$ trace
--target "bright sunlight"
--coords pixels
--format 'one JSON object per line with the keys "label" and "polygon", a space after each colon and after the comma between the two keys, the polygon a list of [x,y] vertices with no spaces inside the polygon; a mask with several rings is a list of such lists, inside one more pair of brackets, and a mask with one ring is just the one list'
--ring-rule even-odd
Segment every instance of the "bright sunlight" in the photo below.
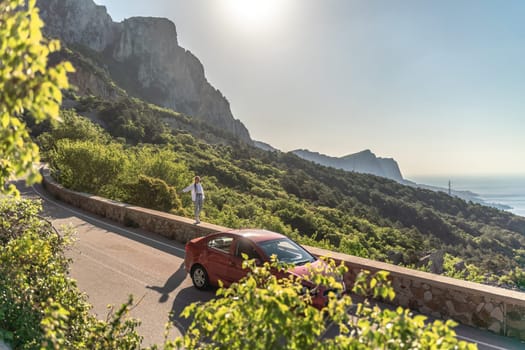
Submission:
{"label": "bright sunlight", "polygon": [[228,17],[238,26],[245,30],[261,30],[270,28],[282,14],[287,2],[282,0],[222,0],[221,3],[225,12],[227,12]]}

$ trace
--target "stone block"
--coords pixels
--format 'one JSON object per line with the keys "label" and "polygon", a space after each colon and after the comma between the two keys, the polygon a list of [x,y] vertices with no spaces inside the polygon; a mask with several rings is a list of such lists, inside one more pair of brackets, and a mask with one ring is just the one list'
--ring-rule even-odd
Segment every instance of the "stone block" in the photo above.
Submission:
{"label": "stone block", "polygon": [[466,314],[462,314],[456,317],[456,320],[460,323],[466,325],[472,325],[472,313],[464,313]]}
{"label": "stone block", "polygon": [[435,297],[444,295],[445,293],[445,291],[441,288],[437,288],[435,287],[431,289],[432,293]]}
{"label": "stone block", "polygon": [[431,316],[438,319],[441,319],[442,316],[440,312],[436,311],[435,311],[431,313]]}
{"label": "stone block", "polygon": [[514,329],[522,331],[525,331],[525,320],[521,321],[517,321],[507,320],[507,328],[510,329]]}
{"label": "stone block", "polygon": [[480,312],[473,313],[472,318],[473,325],[477,327],[487,329],[489,325],[489,314],[485,311],[483,310]]}
{"label": "stone block", "polygon": [[396,278],[394,278],[392,282],[392,286],[396,292],[402,288],[402,284],[400,279]]}
{"label": "stone block", "polygon": [[410,299],[408,304],[408,308],[412,309],[413,310],[417,310],[423,305],[421,301],[421,299]]}
{"label": "stone block", "polygon": [[425,305],[419,308],[419,312],[425,315],[430,315],[433,311],[432,309]]}
{"label": "stone block", "polygon": [[503,322],[504,320],[504,315],[502,309],[499,307],[495,307],[490,314],[491,317],[496,320],[500,322]]}
{"label": "stone block", "polygon": [[511,320],[525,320],[525,309],[520,310],[520,308],[512,308],[511,310],[507,309],[507,318]]}
{"label": "stone block", "polygon": [[445,303],[446,309],[449,316],[452,316],[456,314],[454,305],[452,301],[448,300],[446,300]]}
{"label": "stone block", "polygon": [[407,307],[409,307],[409,305],[411,298],[409,296],[405,295],[397,295],[397,300],[400,306]]}
{"label": "stone block", "polygon": [[418,299],[423,299],[424,297],[425,290],[421,288],[411,288],[411,292],[414,297]]}
{"label": "stone block", "polygon": [[491,302],[489,302],[485,304],[484,309],[486,311],[489,313],[493,312],[494,306]]}
{"label": "stone block", "polygon": [[483,297],[479,295],[470,295],[469,297],[470,301],[477,305],[483,303]]}
{"label": "stone block", "polygon": [[469,304],[465,303],[455,303],[455,309],[457,313],[466,314],[471,314],[472,312],[472,308]]}
{"label": "stone block", "polygon": [[410,288],[410,287],[412,284],[412,280],[408,278],[402,278],[400,279],[401,283],[401,288]]}
{"label": "stone block", "polygon": [[500,322],[493,322],[488,328],[489,331],[499,334],[501,334],[502,330],[502,327]]}
{"label": "stone block", "polygon": [[483,301],[486,303],[492,303],[494,301],[492,296],[488,296],[487,295],[483,296]]}
{"label": "stone block", "polygon": [[426,303],[427,302],[431,301],[433,297],[432,292],[428,291],[426,291],[425,290],[423,299]]}
{"label": "stone block", "polygon": [[457,302],[462,303],[467,303],[467,299],[466,298],[465,293],[462,292],[457,290],[454,290],[450,292],[451,297]]}
{"label": "stone block", "polygon": [[483,308],[484,308],[485,304],[486,303],[479,303],[475,309],[476,313],[480,313]]}

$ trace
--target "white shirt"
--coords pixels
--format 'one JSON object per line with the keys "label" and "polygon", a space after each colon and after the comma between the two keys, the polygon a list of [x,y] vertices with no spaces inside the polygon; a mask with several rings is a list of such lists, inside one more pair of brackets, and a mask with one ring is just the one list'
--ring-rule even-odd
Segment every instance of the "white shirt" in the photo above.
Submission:
{"label": "white shirt", "polygon": [[200,182],[196,184],[194,183],[193,183],[182,190],[182,192],[186,192],[191,191],[192,200],[195,201],[196,199],[196,195],[198,194],[202,194],[202,199],[206,198],[205,197],[203,188]]}

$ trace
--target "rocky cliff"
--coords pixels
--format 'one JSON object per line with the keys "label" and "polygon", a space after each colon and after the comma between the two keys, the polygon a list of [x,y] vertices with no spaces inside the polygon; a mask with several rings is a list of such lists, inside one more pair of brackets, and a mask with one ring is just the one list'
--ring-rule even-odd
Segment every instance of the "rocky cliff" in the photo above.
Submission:
{"label": "rocky cliff", "polygon": [[[163,18],[139,17],[130,18],[119,23],[113,22],[105,7],[96,5],[92,0],[45,0],[37,2],[41,12],[41,16],[46,25],[44,31],[48,36],[59,39],[73,49],[79,48],[85,51],[93,51],[103,63],[112,79],[130,94],[151,102],[200,119],[218,129],[225,130],[245,142],[252,142],[247,128],[232,115],[229,103],[225,97],[207,81],[202,64],[192,53],[178,45],[176,28],[173,22]],[[79,82],[89,79],[89,73],[77,68],[78,72],[71,80]],[[101,94],[105,91],[90,91]],[[97,86],[92,81],[89,86]]]}
{"label": "rocky cliff", "polygon": [[323,165],[335,168],[362,173],[367,173],[392,179],[401,183],[403,180],[398,164],[393,158],[384,158],[376,157],[376,155],[369,150],[365,150],[361,152],[338,158],[339,157],[332,157],[315,152],[313,152],[306,150],[294,150],[293,153],[302,158]]}

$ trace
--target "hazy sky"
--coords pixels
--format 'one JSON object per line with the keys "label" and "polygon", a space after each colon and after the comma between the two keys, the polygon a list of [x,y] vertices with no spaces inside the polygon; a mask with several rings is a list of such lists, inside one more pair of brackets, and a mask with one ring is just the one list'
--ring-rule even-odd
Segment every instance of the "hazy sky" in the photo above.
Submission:
{"label": "hazy sky", "polygon": [[369,148],[378,156],[396,158],[405,177],[420,175],[499,174],[525,174],[525,1],[443,0],[196,0],[94,0],[105,6],[115,22],[136,15],[167,17],[176,23],[179,44],[194,53],[204,65],[207,79],[230,100],[233,115],[247,126],[253,139],[266,142],[283,151],[304,148],[333,156],[342,156]]}

